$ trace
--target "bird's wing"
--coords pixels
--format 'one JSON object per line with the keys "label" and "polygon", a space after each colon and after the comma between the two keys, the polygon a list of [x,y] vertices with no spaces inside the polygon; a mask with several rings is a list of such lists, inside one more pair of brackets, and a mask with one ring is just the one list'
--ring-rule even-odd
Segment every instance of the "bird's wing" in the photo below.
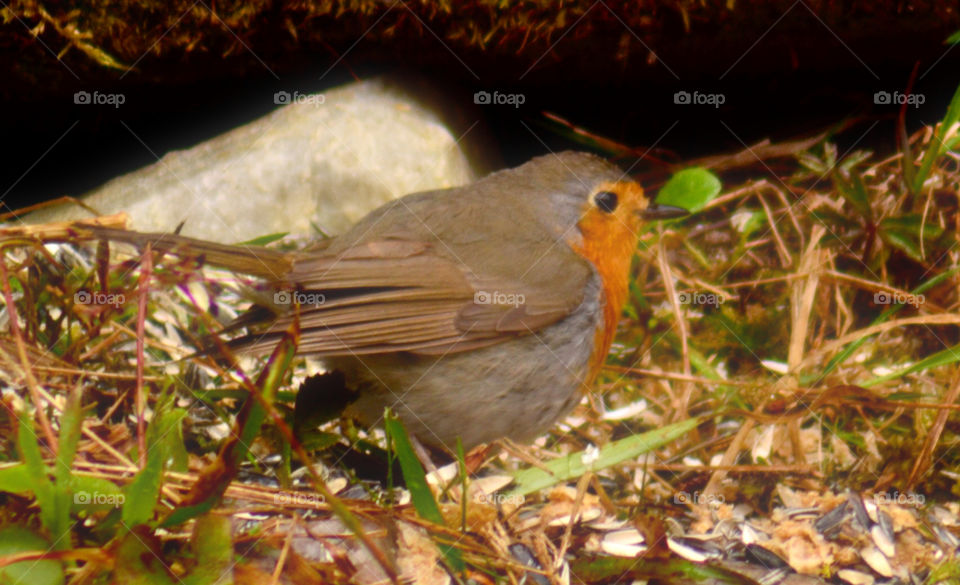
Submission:
{"label": "bird's wing", "polygon": [[328,356],[408,351],[424,354],[444,354],[497,343],[516,336],[529,334],[563,318],[579,306],[592,273],[589,264],[563,243],[546,239],[515,242],[507,249],[479,240],[464,242],[413,241],[388,238],[361,242],[340,251],[299,254],[285,279],[292,291],[285,301],[302,301],[298,309],[284,313],[265,330],[238,340],[236,345],[255,352],[269,351],[294,319],[299,318],[301,337],[300,352]]}

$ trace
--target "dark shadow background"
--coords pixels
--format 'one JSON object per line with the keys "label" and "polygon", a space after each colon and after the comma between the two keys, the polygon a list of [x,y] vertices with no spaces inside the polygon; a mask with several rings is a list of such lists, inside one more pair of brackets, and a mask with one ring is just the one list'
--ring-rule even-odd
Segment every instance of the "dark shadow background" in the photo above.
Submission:
{"label": "dark shadow background", "polygon": [[[3,107],[0,128],[6,147],[0,167],[0,194],[9,209],[64,195],[79,195],[118,175],[152,163],[168,151],[191,146],[274,110],[275,91],[319,91],[372,75],[388,74],[440,106],[456,136],[471,128],[464,143],[495,153],[480,166],[515,165],[545,151],[579,147],[545,120],[542,112],[551,112],[597,134],[642,149],[656,146],[655,155],[672,162],[738,150],[765,138],[777,141],[800,138],[855,120],[836,140],[841,153],[856,146],[890,154],[896,146],[896,106],[874,104],[875,91],[904,92],[916,68],[914,92],[924,97],[924,105],[907,109],[908,130],[938,121],[960,80],[960,50],[943,42],[960,24],[918,11],[913,14],[860,14],[848,21],[834,17],[829,26],[821,15],[830,5],[812,9],[788,3],[760,14],[738,6],[723,22],[695,21],[687,32],[680,13],[660,10],[649,30],[638,33],[608,17],[586,37],[575,34],[581,23],[563,29],[546,42],[519,48],[516,41],[482,49],[440,40],[450,22],[431,23],[426,15],[417,35],[363,36],[367,22],[354,23],[359,32],[333,43],[309,38],[294,43],[285,27],[264,25],[228,57],[205,52],[142,56],[131,73],[104,68],[76,49],[58,62],[52,51],[64,43],[47,32],[38,40],[26,33],[28,21],[13,21],[0,28],[0,97]],[[73,94],[80,90],[125,94],[122,106],[73,104]],[[473,104],[476,91],[524,94],[523,106]],[[674,104],[677,91],[724,94],[723,106]]]}

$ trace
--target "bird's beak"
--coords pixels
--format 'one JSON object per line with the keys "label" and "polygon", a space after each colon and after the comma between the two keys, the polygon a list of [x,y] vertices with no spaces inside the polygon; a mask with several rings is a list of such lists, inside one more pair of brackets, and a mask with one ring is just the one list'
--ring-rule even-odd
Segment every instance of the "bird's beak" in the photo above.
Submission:
{"label": "bird's beak", "polygon": [[689,211],[680,207],[675,206],[650,203],[646,208],[640,211],[641,217],[648,220],[658,220],[675,218],[688,215]]}

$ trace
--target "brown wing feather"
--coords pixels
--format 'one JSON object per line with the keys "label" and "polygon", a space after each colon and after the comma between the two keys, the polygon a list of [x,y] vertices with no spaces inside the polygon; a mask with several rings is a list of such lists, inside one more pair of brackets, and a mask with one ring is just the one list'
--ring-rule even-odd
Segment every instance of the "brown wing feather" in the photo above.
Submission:
{"label": "brown wing feather", "polygon": [[[579,305],[590,270],[569,248],[546,244],[552,247],[540,266],[515,266],[508,273],[499,266],[496,279],[483,275],[481,261],[473,271],[461,259],[475,258],[468,247],[454,242],[443,247],[421,242],[369,241],[356,249],[350,248],[337,254],[299,255],[286,280],[303,290],[333,297],[320,305],[300,307],[301,352],[326,356],[406,351],[427,354],[443,354],[488,345],[530,333],[562,319]],[[292,313],[280,317],[263,332],[239,340],[237,344],[255,352],[268,352],[297,316]],[[487,293],[489,301],[509,300],[509,303],[477,303],[477,293]]]}

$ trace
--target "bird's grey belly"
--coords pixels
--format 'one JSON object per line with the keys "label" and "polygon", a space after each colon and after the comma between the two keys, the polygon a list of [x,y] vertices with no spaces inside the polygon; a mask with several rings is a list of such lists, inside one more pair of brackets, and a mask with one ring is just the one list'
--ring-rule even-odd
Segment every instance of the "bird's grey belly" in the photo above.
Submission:
{"label": "bird's grey belly", "polygon": [[344,372],[348,385],[360,391],[360,398],[348,408],[348,413],[369,425],[380,424],[385,407],[389,407],[421,441],[454,450],[458,435],[466,448],[505,437],[520,441],[531,440],[547,430],[579,401],[588,372],[596,328],[600,325],[600,288],[592,283],[581,306],[564,319],[536,332],[483,348],[440,356],[419,356],[405,353],[333,358],[329,365]]}

